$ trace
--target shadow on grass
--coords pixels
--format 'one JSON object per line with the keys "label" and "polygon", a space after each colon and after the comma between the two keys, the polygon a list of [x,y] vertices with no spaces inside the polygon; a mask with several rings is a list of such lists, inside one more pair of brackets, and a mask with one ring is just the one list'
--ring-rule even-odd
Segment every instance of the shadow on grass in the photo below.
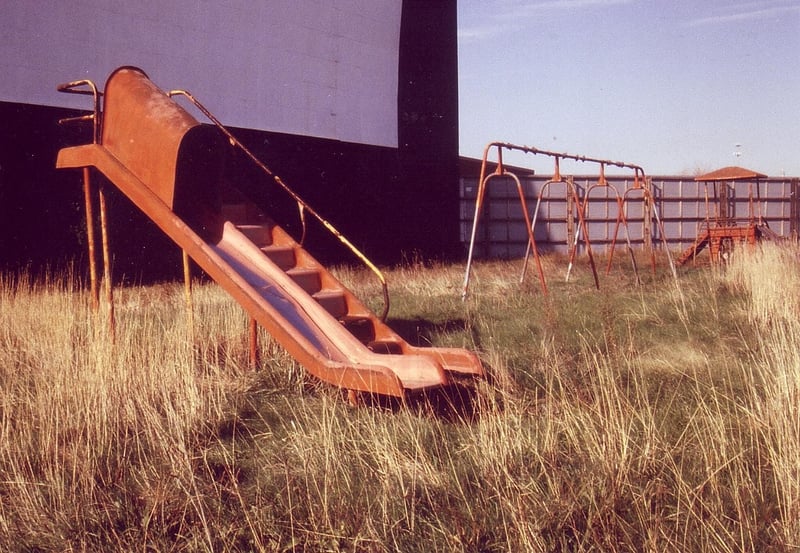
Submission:
{"label": "shadow on grass", "polygon": [[362,393],[358,395],[356,405],[382,409],[395,413],[406,410],[421,416],[430,416],[443,420],[459,423],[470,423],[476,419],[480,411],[478,393],[472,383],[455,383],[451,385],[427,390],[408,395],[404,398]]}
{"label": "shadow on grass", "polygon": [[414,346],[430,346],[437,341],[437,336],[460,333],[468,333],[476,347],[480,347],[479,338],[473,326],[468,324],[464,319],[451,319],[441,322],[434,322],[423,319],[394,319],[390,318],[387,322],[388,326],[400,335],[405,341]]}

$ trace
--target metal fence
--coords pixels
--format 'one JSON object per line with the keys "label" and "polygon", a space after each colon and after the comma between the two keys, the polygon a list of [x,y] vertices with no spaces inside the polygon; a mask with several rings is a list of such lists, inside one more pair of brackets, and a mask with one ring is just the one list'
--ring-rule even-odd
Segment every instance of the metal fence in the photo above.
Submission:
{"label": "metal fence", "polygon": [[[611,245],[617,227],[617,242],[626,241],[625,226],[618,225],[619,207],[618,196],[626,198],[623,204],[628,237],[635,248],[651,244],[660,247],[663,242],[655,217],[642,200],[642,193],[632,190],[625,196],[627,190],[634,188],[633,177],[606,176],[609,187],[593,187],[589,198],[585,217],[592,248],[601,253]],[[797,236],[800,213],[798,198],[800,179],[789,177],[759,179],[758,186],[749,181],[718,182],[720,196],[725,198],[728,217],[762,219],[776,235]],[[648,178],[654,200],[654,207],[662,223],[667,245],[672,250],[681,250],[692,244],[706,218],[707,205],[714,207],[714,185],[695,181],[690,177],[660,176]],[[523,256],[527,245],[527,231],[516,186],[510,178],[497,178],[490,181],[478,226],[474,254],[483,258],[510,258]],[[547,187],[534,226],[534,237],[541,252],[567,252],[576,235],[575,211],[564,184],[558,183]],[[460,182],[460,241],[468,249],[474,219],[478,178],[462,178]],[[549,178],[543,176],[521,177],[529,214],[533,215],[540,191]],[[582,202],[588,188],[597,182],[597,176],[577,176],[572,178]]]}

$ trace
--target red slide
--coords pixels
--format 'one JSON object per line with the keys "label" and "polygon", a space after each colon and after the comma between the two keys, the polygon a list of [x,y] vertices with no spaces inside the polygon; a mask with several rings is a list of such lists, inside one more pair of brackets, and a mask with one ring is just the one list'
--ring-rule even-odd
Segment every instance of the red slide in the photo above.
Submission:
{"label": "red slide", "polygon": [[124,66],[110,75],[103,96],[102,125],[95,143],[61,149],[56,163],[59,168],[95,167],[131,200],[224,289],[311,374],[324,381],[349,390],[404,397],[407,393],[449,386],[462,379],[484,376],[482,365],[474,352],[453,348],[421,348],[410,345],[397,335],[279,226],[262,215],[251,220],[240,215],[249,210],[221,204],[218,164],[228,143],[215,127],[202,125],[149,80],[140,69]]}

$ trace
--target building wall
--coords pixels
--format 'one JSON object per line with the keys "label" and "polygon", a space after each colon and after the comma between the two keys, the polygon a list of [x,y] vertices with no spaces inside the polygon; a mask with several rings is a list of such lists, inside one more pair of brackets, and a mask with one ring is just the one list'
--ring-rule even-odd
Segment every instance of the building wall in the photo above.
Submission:
{"label": "building wall", "polygon": [[0,42],[0,101],[85,109],[85,101],[55,92],[56,84],[89,77],[102,86],[104,79],[119,65],[139,66],[162,88],[183,88],[192,92],[228,125],[390,147],[397,146],[397,103],[398,65],[402,3],[395,0],[291,0],[249,1],[180,0],[170,1],[73,0],[66,2],[50,2],[35,9],[25,2],[2,3],[3,38]]}

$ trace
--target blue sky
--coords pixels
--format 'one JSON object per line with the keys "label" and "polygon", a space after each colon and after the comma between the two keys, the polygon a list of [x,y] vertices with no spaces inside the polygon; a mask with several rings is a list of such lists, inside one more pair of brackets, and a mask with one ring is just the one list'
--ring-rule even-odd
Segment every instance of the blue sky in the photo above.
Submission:
{"label": "blue sky", "polygon": [[[800,176],[800,0],[713,1],[604,0],[458,0],[460,146],[461,154],[480,158],[487,143],[494,140],[640,164],[648,174],[696,174],[729,165],[740,165],[775,176]],[[552,172],[552,161],[535,156],[510,158],[545,173]],[[595,172],[591,165],[562,165],[562,170],[575,173]]]}

